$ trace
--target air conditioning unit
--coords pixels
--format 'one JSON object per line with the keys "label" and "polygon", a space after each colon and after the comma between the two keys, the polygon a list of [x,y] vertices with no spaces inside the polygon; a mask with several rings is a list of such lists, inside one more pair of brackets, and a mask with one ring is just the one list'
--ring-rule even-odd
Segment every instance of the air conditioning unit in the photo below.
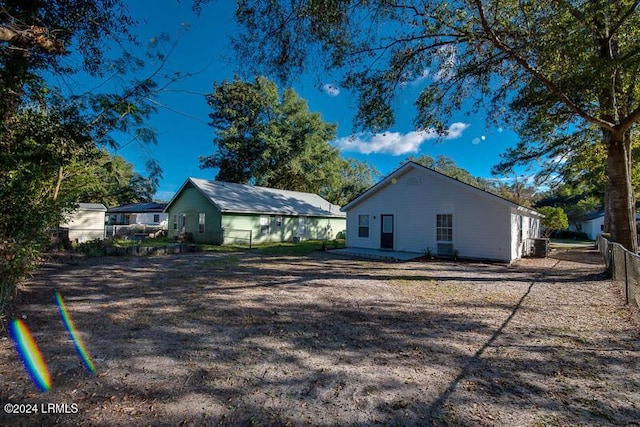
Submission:
{"label": "air conditioning unit", "polygon": [[453,245],[452,243],[437,243],[437,255],[439,256],[448,257],[452,257],[454,256],[454,252]]}
{"label": "air conditioning unit", "polygon": [[528,256],[533,257],[539,257],[543,258],[548,256],[549,252],[549,239],[543,238],[529,238],[528,241]]}

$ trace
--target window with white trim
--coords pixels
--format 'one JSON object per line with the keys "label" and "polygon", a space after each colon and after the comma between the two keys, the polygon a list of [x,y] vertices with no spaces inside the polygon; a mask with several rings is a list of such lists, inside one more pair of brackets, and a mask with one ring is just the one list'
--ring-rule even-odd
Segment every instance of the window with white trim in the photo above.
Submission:
{"label": "window with white trim", "polygon": [[198,224],[198,233],[200,234],[204,234],[205,232],[205,213],[199,213]]}
{"label": "window with white trim", "polygon": [[260,234],[261,236],[268,235],[269,233],[269,228],[270,220],[269,216],[260,216]]}
{"label": "window with white trim", "polygon": [[368,238],[369,236],[369,215],[358,215],[358,237],[363,238]]}
{"label": "window with white trim", "polygon": [[436,214],[436,240],[439,242],[453,242],[453,214]]}

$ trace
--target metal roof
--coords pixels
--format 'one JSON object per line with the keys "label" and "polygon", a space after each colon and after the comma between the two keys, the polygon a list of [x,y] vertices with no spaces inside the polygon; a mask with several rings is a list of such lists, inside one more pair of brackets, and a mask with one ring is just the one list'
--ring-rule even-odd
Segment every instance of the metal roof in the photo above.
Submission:
{"label": "metal roof", "polygon": [[157,212],[163,212],[163,211],[167,205],[166,203],[147,202],[149,203],[140,203],[123,205],[107,209],[107,213],[134,213]]}
{"label": "metal roof", "polygon": [[108,209],[101,203],[76,203],[77,208],[78,210],[93,211],[100,211],[104,212]]}
{"label": "metal roof", "polygon": [[232,213],[242,213],[313,216],[332,217],[346,217],[345,213],[341,212],[340,207],[329,202],[316,194],[255,186],[194,178],[189,178],[175,196],[174,200],[186,185],[190,183],[199,190],[216,205],[221,212]]}

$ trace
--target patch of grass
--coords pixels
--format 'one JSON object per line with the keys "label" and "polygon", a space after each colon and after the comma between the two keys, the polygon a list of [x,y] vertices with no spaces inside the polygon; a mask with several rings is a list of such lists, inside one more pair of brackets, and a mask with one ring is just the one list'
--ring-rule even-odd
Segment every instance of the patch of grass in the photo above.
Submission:
{"label": "patch of grass", "polygon": [[[315,251],[336,249],[345,247],[345,239],[335,239],[333,240],[306,240],[298,243],[288,242],[281,242],[259,243],[252,245],[251,249],[267,255],[288,256],[305,256]],[[198,251],[225,253],[242,252],[250,250],[248,245],[228,245],[198,244]]]}
{"label": "patch of grass", "polygon": [[585,239],[569,239],[551,238],[550,240],[550,244],[558,243],[563,244],[595,244],[595,240]]}
{"label": "patch of grass", "polygon": [[204,244],[198,244],[198,250],[206,252],[226,253],[241,252],[249,250],[248,246],[236,245],[228,245],[220,246],[222,245]]}
{"label": "patch of grass", "polygon": [[344,240],[334,240],[330,241],[316,240],[308,240],[298,243],[287,242],[277,243],[271,243],[257,244],[254,248],[262,253],[269,255],[286,256],[306,256],[315,251],[327,250],[341,248],[345,247]]}
{"label": "patch of grass", "polygon": [[120,239],[114,239],[112,243],[116,246],[124,247],[135,246],[156,247],[165,246],[168,244],[173,243],[172,240],[167,237],[160,237],[158,238],[146,238],[142,240],[126,239],[128,240]]}

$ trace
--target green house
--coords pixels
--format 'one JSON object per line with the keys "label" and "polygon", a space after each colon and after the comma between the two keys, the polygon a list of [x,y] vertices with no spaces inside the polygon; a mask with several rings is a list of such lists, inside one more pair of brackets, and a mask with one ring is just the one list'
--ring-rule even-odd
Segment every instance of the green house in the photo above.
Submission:
{"label": "green house", "polygon": [[340,207],[329,202],[315,194],[193,178],[188,178],[164,210],[168,215],[168,236],[177,238],[186,237],[198,243],[227,244],[297,241],[311,239],[335,239],[338,233],[345,231],[346,214],[340,211]]}

